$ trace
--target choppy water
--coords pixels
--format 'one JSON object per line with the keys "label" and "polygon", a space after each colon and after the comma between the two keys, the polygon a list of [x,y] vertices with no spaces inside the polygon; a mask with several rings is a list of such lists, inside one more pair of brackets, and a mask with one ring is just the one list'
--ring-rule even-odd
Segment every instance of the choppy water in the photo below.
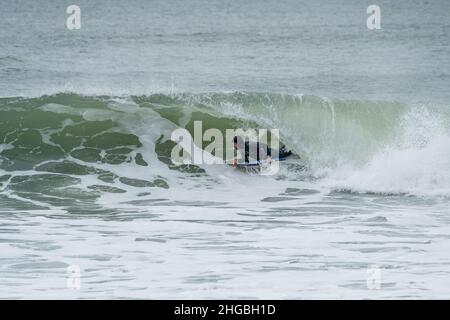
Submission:
{"label": "choppy water", "polygon": [[[0,286],[0,298],[449,298],[450,279],[450,208],[450,98],[448,89],[450,76],[448,1],[401,1],[380,3],[383,29],[369,32],[366,27],[366,1],[339,1],[250,1],[231,3],[216,1],[78,1],[82,14],[82,30],[70,31],[64,27],[66,3],[58,1],[2,1],[0,8]],[[173,165],[170,160],[172,131],[181,127],[193,132],[193,121],[203,120],[203,128],[280,128],[282,142],[296,153],[274,177],[245,173],[223,165]],[[66,268],[79,266],[81,286],[77,291],[66,286],[72,279]],[[380,288],[373,290],[370,282],[373,269],[380,275]]]}

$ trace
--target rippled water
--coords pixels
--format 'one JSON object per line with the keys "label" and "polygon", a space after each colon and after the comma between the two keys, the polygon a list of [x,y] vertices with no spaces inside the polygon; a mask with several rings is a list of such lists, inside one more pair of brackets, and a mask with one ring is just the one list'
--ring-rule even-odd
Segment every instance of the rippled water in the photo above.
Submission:
{"label": "rippled water", "polygon": [[[61,297],[102,298],[295,298],[423,298],[448,297],[449,273],[449,221],[447,204],[415,199],[402,199],[397,196],[355,195],[335,193],[329,194],[302,188],[300,182],[285,192],[260,199],[252,194],[229,203],[214,201],[205,202],[189,198],[202,197],[201,192],[194,192],[185,199],[141,202],[132,208],[116,205],[109,212],[68,214],[49,211],[17,212],[2,212],[1,247],[2,297],[15,298],[27,297],[40,298]],[[66,268],[70,265],[81,266],[81,287],[79,291],[66,289]],[[368,268],[381,267],[381,290],[367,290]],[[217,191],[218,198],[225,196]]]}

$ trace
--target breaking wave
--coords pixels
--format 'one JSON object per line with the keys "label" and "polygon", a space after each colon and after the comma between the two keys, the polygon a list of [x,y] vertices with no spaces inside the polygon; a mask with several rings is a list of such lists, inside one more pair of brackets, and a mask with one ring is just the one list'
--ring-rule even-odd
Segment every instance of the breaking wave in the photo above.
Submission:
{"label": "breaking wave", "polygon": [[84,96],[72,93],[63,93],[35,98],[0,98],[0,195],[9,199],[24,198],[32,201],[34,205],[67,203],[68,197],[75,204],[93,203],[103,195],[135,192],[136,195],[145,194],[142,190],[169,189],[180,179],[207,179],[215,174],[208,166],[174,165],[169,158],[174,144],[170,139],[172,131],[181,127],[193,132],[193,121],[203,120],[203,130],[214,128],[221,130],[241,128],[280,128],[282,143],[287,145],[299,157],[291,160],[301,165],[291,167],[291,171],[302,170],[304,178],[335,190],[357,192],[429,195],[450,195],[450,116],[447,108],[421,105],[414,106],[393,102],[332,100],[313,96],[236,92],[234,93],[185,94],[156,94],[144,96],[115,97],[107,96]]}

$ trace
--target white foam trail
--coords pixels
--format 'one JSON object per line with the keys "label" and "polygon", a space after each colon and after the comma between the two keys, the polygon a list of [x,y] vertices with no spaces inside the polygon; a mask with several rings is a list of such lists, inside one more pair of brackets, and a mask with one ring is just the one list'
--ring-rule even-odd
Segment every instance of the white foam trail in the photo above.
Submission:
{"label": "white foam trail", "polygon": [[450,137],[445,122],[434,114],[432,115],[427,108],[419,108],[411,111],[405,118],[402,125],[404,133],[398,138],[399,142],[389,146],[372,157],[368,163],[361,167],[346,166],[339,168],[323,181],[335,189],[343,189],[357,192],[402,193],[418,195],[439,196],[450,196]]}

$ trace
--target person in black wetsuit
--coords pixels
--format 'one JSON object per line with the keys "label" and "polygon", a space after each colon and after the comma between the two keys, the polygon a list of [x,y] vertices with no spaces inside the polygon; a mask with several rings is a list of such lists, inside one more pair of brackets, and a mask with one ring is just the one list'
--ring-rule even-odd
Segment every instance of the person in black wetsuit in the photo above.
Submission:
{"label": "person in black wetsuit", "polygon": [[[271,148],[267,145],[259,142],[244,141],[241,136],[234,136],[233,140],[234,148],[243,154],[245,163],[249,163],[250,159],[256,161],[260,161],[268,159],[272,156],[272,152]],[[291,151],[286,151],[284,145],[278,152],[278,157],[283,158],[289,156],[291,153]],[[234,161],[234,166],[238,162]]]}

